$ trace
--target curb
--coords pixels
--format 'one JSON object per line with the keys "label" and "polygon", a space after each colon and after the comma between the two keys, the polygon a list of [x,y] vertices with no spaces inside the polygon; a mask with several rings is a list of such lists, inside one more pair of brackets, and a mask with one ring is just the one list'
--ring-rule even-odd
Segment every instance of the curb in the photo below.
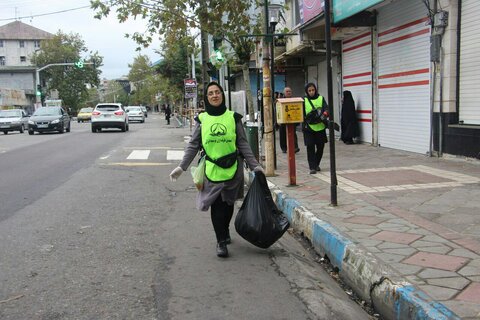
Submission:
{"label": "curb", "polygon": [[[323,256],[327,256],[333,266],[339,270],[339,276],[364,300],[370,303],[384,319],[402,319],[455,320],[460,319],[455,313],[442,304],[436,301],[407,281],[388,265],[376,259],[373,254],[369,253],[345,236],[332,225],[319,219],[297,200],[285,194],[278,188],[267,179],[274,200],[278,207],[287,217],[294,230],[303,234],[312,244],[316,252]],[[246,176],[246,181],[249,186],[255,175],[249,172]]]}

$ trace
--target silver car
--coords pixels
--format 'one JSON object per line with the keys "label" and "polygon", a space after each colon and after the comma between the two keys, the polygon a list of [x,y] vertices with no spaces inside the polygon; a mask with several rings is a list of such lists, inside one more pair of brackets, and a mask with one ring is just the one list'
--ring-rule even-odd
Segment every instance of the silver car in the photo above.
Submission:
{"label": "silver car", "polygon": [[139,106],[129,106],[125,108],[125,109],[128,114],[128,116],[129,122],[138,121],[142,123],[146,122],[145,121],[145,115],[141,107]]}
{"label": "silver car", "polygon": [[18,109],[11,109],[9,110],[0,110],[0,131],[3,131],[5,135],[10,131],[18,131],[22,134],[28,127],[28,122],[29,118],[24,110]]}
{"label": "silver car", "polygon": [[128,117],[128,113],[124,109],[122,105],[118,103],[101,103],[97,104],[92,113],[91,120],[91,131],[95,133],[100,131],[104,128],[117,128],[124,132],[129,130]]}

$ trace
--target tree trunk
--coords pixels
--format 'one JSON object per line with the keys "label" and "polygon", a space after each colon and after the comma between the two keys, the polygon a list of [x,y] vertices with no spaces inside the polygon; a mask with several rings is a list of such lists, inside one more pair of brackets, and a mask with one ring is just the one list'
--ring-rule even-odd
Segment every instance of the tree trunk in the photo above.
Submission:
{"label": "tree trunk", "polygon": [[247,62],[242,64],[242,67],[244,82],[246,89],[246,94],[248,110],[248,121],[253,122],[254,120],[254,115],[253,98],[251,90],[250,80],[249,67],[249,62]]}

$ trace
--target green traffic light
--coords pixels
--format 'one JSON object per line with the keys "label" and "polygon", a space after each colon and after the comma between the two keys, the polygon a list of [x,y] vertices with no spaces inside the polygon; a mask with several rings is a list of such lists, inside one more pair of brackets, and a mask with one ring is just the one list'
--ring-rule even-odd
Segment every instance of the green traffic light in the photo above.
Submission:
{"label": "green traffic light", "polygon": [[82,69],[84,67],[84,63],[83,59],[80,59],[80,60],[74,63],[75,67],[80,68],[78,69]]}
{"label": "green traffic light", "polygon": [[217,62],[218,61],[224,61],[224,57],[221,51],[217,50],[215,52]]}
{"label": "green traffic light", "polygon": [[41,92],[37,90],[36,92],[36,96],[41,96]]}

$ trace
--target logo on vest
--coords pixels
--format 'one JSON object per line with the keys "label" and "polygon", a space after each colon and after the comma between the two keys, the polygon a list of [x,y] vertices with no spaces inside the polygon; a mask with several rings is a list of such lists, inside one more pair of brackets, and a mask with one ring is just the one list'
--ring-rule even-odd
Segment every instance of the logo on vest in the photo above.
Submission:
{"label": "logo on vest", "polygon": [[222,136],[226,135],[227,130],[226,126],[220,123],[216,123],[211,126],[210,131],[212,136]]}

